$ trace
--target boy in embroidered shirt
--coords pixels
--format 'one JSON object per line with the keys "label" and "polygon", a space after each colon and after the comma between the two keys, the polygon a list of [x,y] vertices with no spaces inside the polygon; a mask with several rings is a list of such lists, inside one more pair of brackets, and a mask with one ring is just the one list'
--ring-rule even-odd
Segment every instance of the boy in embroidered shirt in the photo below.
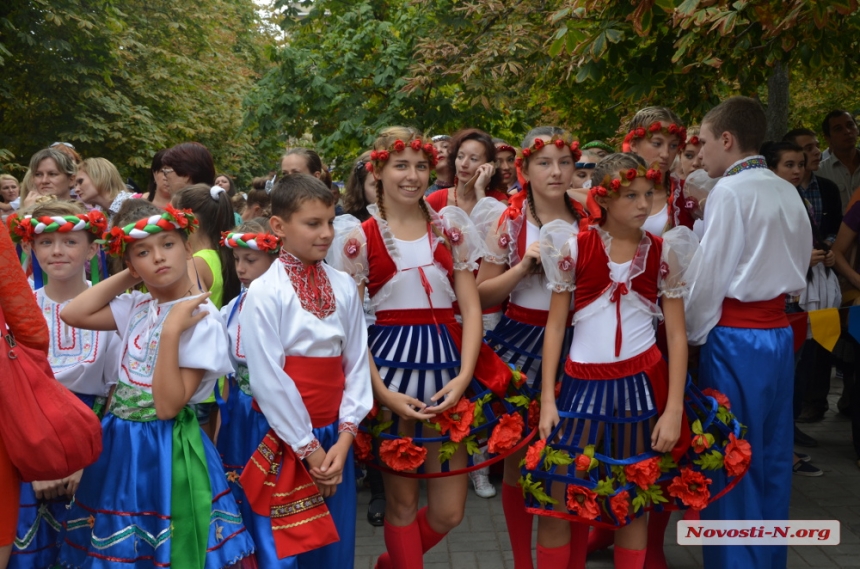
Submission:
{"label": "boy in embroidered shirt", "polygon": [[[733,491],[703,511],[702,519],[787,519],[791,487],[793,350],[791,329],[784,314],[784,294],[796,294],[805,288],[812,241],[811,228],[807,214],[793,187],[768,169],[763,157],[757,153],[765,135],[766,119],[761,104],[750,98],[732,97],[711,110],[703,119],[700,136],[702,165],[711,177],[723,177],[711,191],[705,213],[705,232],[692,271],[693,288],[686,304],[687,337],[692,345],[702,345],[700,365],[700,385],[724,393],[732,401],[732,412],[745,420],[753,453],[750,470]],[[786,546],[712,546],[704,555],[706,569],[729,567],[785,568],[787,556]],[[713,492],[719,491],[722,480],[715,474]]]}
{"label": "boy in embroidered shirt", "polygon": [[[243,330],[252,395],[272,428],[246,466],[240,480],[256,519],[249,523],[258,546],[260,567],[352,568],[354,563],[356,498],[352,445],[360,421],[367,415],[373,405],[364,313],[353,279],[322,262],[334,238],[335,197],[317,177],[297,173],[279,179],[272,192],[271,229],[284,243],[278,260],[250,286],[239,320]],[[271,475],[274,464],[281,463]]]}

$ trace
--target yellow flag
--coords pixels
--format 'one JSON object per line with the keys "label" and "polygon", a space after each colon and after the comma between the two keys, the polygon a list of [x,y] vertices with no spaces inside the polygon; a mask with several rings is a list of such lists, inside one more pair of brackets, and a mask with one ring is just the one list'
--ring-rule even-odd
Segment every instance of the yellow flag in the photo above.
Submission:
{"label": "yellow flag", "polygon": [[838,309],[834,308],[828,308],[809,312],[809,318],[813,339],[828,351],[832,351],[835,346],[841,331]]}

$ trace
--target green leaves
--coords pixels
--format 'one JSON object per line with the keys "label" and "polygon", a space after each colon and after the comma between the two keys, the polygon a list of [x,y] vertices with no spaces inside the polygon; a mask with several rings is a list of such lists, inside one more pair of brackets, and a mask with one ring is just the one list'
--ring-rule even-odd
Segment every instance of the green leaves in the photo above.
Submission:
{"label": "green leaves", "polygon": [[703,453],[695,460],[693,462],[704,470],[718,470],[723,468],[724,460],[722,454],[717,450],[713,450],[708,453]]}
{"label": "green leaves", "polygon": [[544,487],[542,482],[532,480],[530,473],[524,477],[520,478],[519,483],[522,488],[524,496],[529,495],[533,496],[541,505],[554,504],[552,505],[558,504],[558,501],[550,496],[544,491]]}
{"label": "green leaves", "polygon": [[440,446],[439,457],[439,461],[443,463],[447,461],[456,453],[459,448],[459,443],[451,441],[444,441]]}

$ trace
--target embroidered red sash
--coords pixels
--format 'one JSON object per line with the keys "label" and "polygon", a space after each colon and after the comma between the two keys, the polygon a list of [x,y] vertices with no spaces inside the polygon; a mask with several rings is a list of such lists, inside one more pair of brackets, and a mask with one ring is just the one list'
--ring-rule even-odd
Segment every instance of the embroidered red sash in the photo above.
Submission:
{"label": "embroidered red sash", "polygon": [[[260,516],[270,517],[277,555],[281,559],[310,551],[338,541],[339,535],[324,500],[303,463],[289,445],[278,438],[274,430],[270,429],[244,469],[240,481],[252,510]],[[315,357],[287,356],[283,370],[293,379],[310,414],[313,427],[317,428],[329,425],[337,420],[345,381],[340,357]],[[260,411],[255,400],[252,407]]]}

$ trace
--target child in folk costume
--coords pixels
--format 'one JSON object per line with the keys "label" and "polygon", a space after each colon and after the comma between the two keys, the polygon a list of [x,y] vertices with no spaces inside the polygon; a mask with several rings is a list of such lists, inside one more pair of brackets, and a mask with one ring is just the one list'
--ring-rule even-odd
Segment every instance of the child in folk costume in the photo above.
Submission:
{"label": "child in folk costume", "polygon": [[[97,256],[98,246],[94,241],[107,227],[107,218],[99,210],[88,213],[77,203],[56,201],[51,198],[44,198],[26,215],[15,214],[8,220],[14,241],[27,243],[48,278],[47,283],[35,293],[37,303],[50,331],[49,362],[56,378],[97,413],[101,410],[110,385],[116,381],[118,340],[116,334],[72,328],[61,321],[59,312],[76,296],[89,288],[84,271],[90,260]],[[9,568],[47,568],[55,566],[67,509],[80,482],[82,470],[62,480],[22,483],[18,530]]]}
{"label": "child in folk costume", "polygon": [[[749,473],[727,497],[702,512],[702,519],[787,519],[792,477],[793,416],[792,412],[793,336],[785,312],[785,294],[798,294],[806,288],[806,274],[812,253],[812,231],[806,208],[792,185],[768,169],[764,158],[757,153],[766,132],[765,112],[756,100],[743,97],[731,97],[710,111],[701,122],[702,162],[710,177],[722,177],[709,194],[705,215],[705,231],[695,263],[694,283],[687,304],[687,332],[691,345],[701,345],[699,384],[725,393],[748,424],[748,437],[755,450]],[[787,546],[707,546],[704,556],[706,568],[748,567],[767,568],[786,567]],[[714,483],[718,488],[725,482],[718,476]]]}
{"label": "child in folk costume", "polygon": [[[545,287],[545,278],[540,268],[539,232],[543,224],[561,220],[567,236],[578,232],[579,221],[585,217],[584,210],[567,195],[580,153],[570,134],[556,127],[538,127],[529,132],[522,143],[521,171],[526,181],[525,188],[510,199],[510,206],[488,200],[481,201],[472,214],[489,228],[485,242],[488,250],[478,276],[478,290],[483,305],[508,304],[501,322],[486,335],[487,341],[504,361],[514,368],[532,390],[529,417],[533,423],[539,416],[539,403],[535,394],[540,388],[541,353],[551,294]],[[520,463],[526,454],[524,449],[506,458],[503,491],[503,505],[516,568],[532,568],[532,515],[526,513],[522,491],[517,485],[520,474]],[[566,332],[567,346],[572,336],[572,326]],[[567,317],[569,325],[572,312]]]}
{"label": "child in folk costume", "polygon": [[250,286],[239,317],[251,385],[258,416],[249,434],[259,446],[245,467],[240,481],[254,514],[249,523],[258,544],[258,554],[262,567],[353,567],[355,544],[356,491],[352,447],[359,423],[373,406],[362,302],[351,278],[322,262],[334,237],[335,196],[321,180],[306,174],[291,174],[280,179],[273,187],[271,228],[284,244],[276,261]]}
{"label": "child in folk costume", "polygon": [[[247,287],[270,268],[280,249],[280,239],[271,233],[266,220],[244,222],[233,232],[224,233],[221,244],[233,251],[237,275],[244,288],[240,294],[221,310],[221,315],[226,324],[229,341],[229,355],[235,372],[228,377],[228,393],[225,402],[218,401],[224,409],[216,446],[221,456],[228,482],[242,513],[243,521],[254,536],[255,520],[239,480],[244,468],[269,428],[262,414],[254,409],[243,335],[244,329],[238,321],[247,297]],[[257,560],[262,563],[262,547],[257,547]],[[275,567],[273,559],[268,565]]]}
{"label": "child in folk costume", "polygon": [[[743,474],[749,446],[740,439],[742,426],[712,397],[702,395],[690,384],[685,391],[686,345],[682,296],[686,293],[685,270],[697,244],[690,230],[680,227],[659,238],[641,229],[651,210],[655,185],[662,178],[659,169],[647,169],[640,156],[614,153],[596,166],[590,196],[591,226],[570,237],[557,229],[563,222],[548,223],[541,229],[541,261],[552,295],[544,340],[540,424],[541,439],[528,449],[522,483],[529,511],[540,514],[538,525],[538,568],[584,566],[585,530],[571,530],[569,521],[617,529],[615,537],[615,566],[620,569],[640,568],[644,566],[647,529],[644,512],[665,505],[701,508],[714,498],[708,491],[708,471],[723,468],[723,454],[739,454],[741,465],[726,459],[725,466],[735,478]],[[575,330],[565,366],[560,395],[555,398],[556,366],[561,355],[571,297],[575,287]],[[657,347],[653,318],[665,316],[669,350],[668,366]],[[569,544],[572,534],[579,541],[575,547]],[[663,295],[662,310],[655,303]],[[570,564],[572,551],[579,557]]]}
{"label": "child in folk costume", "polygon": [[[98,461],[85,471],[65,525],[66,535],[59,557],[61,566],[76,568],[127,566],[138,568],[164,567],[214,569],[241,565],[253,567],[253,544],[229,488],[215,447],[203,433],[189,405],[211,394],[215,380],[231,370],[224,324],[217,311],[189,278],[187,264],[192,255],[185,238],[195,227],[194,215],[168,206],[164,211],[143,200],[127,200],[110,231],[105,234],[106,249],[114,256],[122,256],[128,268],[78,295],[60,314],[66,325],[94,330],[117,330],[123,343],[118,381],[103,421],[103,451]],[[122,293],[142,281],[149,292]]]}
{"label": "child in folk costume", "polygon": [[[473,273],[483,249],[469,217],[458,207],[444,207],[437,215],[422,199],[436,156],[434,147],[414,129],[395,127],[385,130],[374,144],[371,162],[378,184],[377,205],[368,207],[373,217],[361,224],[344,218],[328,261],[347,270],[370,295],[377,322],[369,329],[369,346],[376,365],[371,367],[375,398],[381,408],[365,422],[369,433],[360,433],[356,445],[364,458],[374,454],[384,472],[386,500],[384,537],[388,551],[378,559],[377,568],[413,569],[423,567],[423,556],[463,519],[467,487],[465,472],[482,466],[471,459],[488,437],[489,460],[499,460],[524,441],[526,397],[503,399],[511,393],[511,372],[482,341],[481,311]],[[419,477],[428,478],[428,507],[418,510]],[[451,305],[456,298],[460,302],[463,324],[456,323]]]}

